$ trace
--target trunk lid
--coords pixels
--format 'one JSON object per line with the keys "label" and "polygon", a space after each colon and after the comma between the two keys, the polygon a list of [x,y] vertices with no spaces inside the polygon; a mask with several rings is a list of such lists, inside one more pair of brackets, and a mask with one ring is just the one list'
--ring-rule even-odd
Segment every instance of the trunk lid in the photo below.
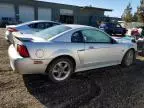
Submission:
{"label": "trunk lid", "polygon": [[12,43],[17,50],[17,45],[23,45],[27,43],[31,43],[40,42],[45,42],[47,41],[42,38],[38,37],[28,34],[22,34],[19,32],[16,32],[12,33],[13,38],[13,42]]}
{"label": "trunk lid", "polygon": [[23,34],[19,32],[15,32],[11,35],[13,35],[13,40],[16,41],[15,39],[17,39],[23,42],[46,42],[46,40],[42,38],[34,36],[35,35],[29,34]]}

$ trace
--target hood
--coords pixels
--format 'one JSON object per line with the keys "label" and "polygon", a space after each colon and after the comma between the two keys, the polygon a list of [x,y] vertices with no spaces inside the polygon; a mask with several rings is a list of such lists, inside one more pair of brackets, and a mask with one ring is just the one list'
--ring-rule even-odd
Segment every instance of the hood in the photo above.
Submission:
{"label": "hood", "polygon": [[121,37],[115,37],[115,36],[111,38],[115,39],[118,43],[132,43],[133,40],[136,40],[134,38],[129,36]]}

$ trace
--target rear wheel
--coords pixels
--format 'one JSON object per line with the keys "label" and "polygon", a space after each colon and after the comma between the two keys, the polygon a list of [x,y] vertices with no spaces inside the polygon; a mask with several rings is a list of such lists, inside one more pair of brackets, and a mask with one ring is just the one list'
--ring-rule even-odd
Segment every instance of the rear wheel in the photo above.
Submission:
{"label": "rear wheel", "polygon": [[71,73],[73,73],[74,69],[74,66],[72,61],[67,58],[59,58],[57,59],[52,62],[47,70],[47,72],[49,76],[49,77],[53,82],[57,83],[65,81],[70,77]]}
{"label": "rear wheel", "polygon": [[133,64],[135,60],[135,53],[132,49],[128,51],[125,55],[123,59],[121,64],[123,65],[121,66],[127,67]]}

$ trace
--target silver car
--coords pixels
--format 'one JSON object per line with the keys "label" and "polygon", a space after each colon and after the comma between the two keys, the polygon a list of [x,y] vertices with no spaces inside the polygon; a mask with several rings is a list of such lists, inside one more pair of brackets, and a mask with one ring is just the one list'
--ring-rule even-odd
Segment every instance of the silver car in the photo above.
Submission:
{"label": "silver car", "polygon": [[13,42],[12,37],[12,33],[15,32],[21,32],[23,34],[32,34],[36,32],[40,32],[39,31],[53,26],[61,24],[56,22],[45,20],[38,20],[34,21],[27,22],[20,24],[16,25],[12,25],[6,26],[5,39],[9,41],[11,44]]}
{"label": "silver car", "polygon": [[124,66],[128,66],[132,65],[135,59],[135,54],[137,50],[137,46],[136,43],[130,42],[132,43],[119,43],[104,32],[92,27],[80,25],[59,25],[44,30],[37,33],[33,35],[25,35],[18,33],[14,33],[14,41],[13,45],[10,46],[8,51],[10,60],[10,62],[12,69],[19,72],[23,74],[34,74],[39,73],[44,74],[48,74],[50,79],[54,82],[60,82],[64,81],[68,79],[72,73],[87,70],[115,65],[116,65],[120,64]]}

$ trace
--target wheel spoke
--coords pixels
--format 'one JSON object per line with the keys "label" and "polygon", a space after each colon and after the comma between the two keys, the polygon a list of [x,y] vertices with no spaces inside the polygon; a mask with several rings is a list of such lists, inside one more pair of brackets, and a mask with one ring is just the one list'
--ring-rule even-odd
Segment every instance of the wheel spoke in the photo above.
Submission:
{"label": "wheel spoke", "polygon": [[58,76],[56,77],[61,78],[62,74],[61,72],[58,72]]}
{"label": "wheel spoke", "polygon": [[67,71],[63,71],[64,74],[67,74],[69,72]]}
{"label": "wheel spoke", "polygon": [[58,63],[58,67],[61,68],[62,68],[62,63],[60,63],[62,62]]}
{"label": "wheel spoke", "polygon": [[63,70],[65,70],[68,66],[69,65],[65,63],[63,67]]}
{"label": "wheel spoke", "polygon": [[53,68],[53,73],[58,73],[58,70],[54,69]]}

